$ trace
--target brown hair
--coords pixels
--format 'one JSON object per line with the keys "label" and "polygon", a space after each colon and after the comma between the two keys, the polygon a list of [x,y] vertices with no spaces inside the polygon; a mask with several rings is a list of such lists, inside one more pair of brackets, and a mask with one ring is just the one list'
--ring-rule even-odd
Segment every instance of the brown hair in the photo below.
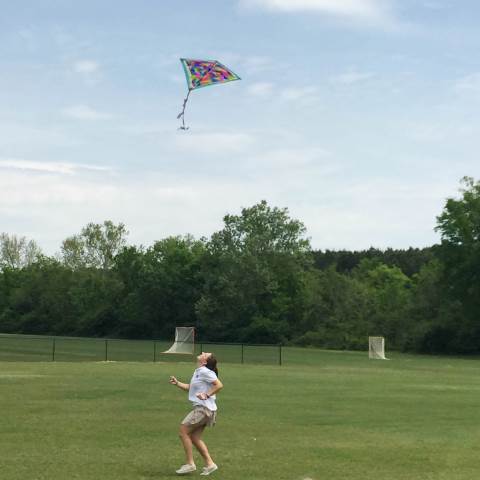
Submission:
{"label": "brown hair", "polygon": [[205,366],[212,371],[214,371],[218,378],[217,360],[216,358],[212,353],[207,359],[206,364]]}

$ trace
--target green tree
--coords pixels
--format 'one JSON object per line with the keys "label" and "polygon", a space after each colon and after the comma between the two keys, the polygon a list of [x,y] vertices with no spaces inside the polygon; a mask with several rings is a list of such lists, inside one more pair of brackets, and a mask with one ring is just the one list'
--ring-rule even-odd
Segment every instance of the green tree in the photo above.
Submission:
{"label": "green tree", "polygon": [[100,224],[90,223],[82,229],[80,234],[69,237],[63,241],[61,248],[61,252],[64,264],[72,269],[85,268],[97,268],[105,270],[109,269],[113,266],[115,257],[126,245],[126,239],[128,232],[122,222],[116,225],[111,221],[107,220]]}
{"label": "green tree", "polygon": [[309,241],[305,238],[305,227],[300,221],[290,218],[287,210],[269,206],[265,200],[249,208],[243,208],[240,215],[225,215],[223,229],[213,234],[207,245],[207,254],[204,261],[204,286],[203,293],[196,306],[200,329],[207,338],[214,340],[274,342],[290,338],[298,327],[303,313],[304,287],[304,272],[311,262]]}
{"label": "green tree", "polygon": [[122,298],[122,283],[115,271],[105,271],[98,269],[89,268],[74,271],[68,294],[69,309],[75,322],[70,327],[70,334],[85,336],[101,337],[108,336],[121,336],[118,317],[118,305]]}
{"label": "green tree", "polygon": [[40,249],[34,240],[29,240],[25,237],[19,237],[15,235],[10,235],[6,233],[0,233],[0,270],[7,268],[18,269],[30,265],[40,258],[42,254]]}
{"label": "green tree", "polygon": [[22,279],[21,280],[22,270],[10,268],[11,267],[4,267],[0,272],[0,332],[9,333],[16,333],[18,326],[18,312],[13,308],[12,301],[13,292],[21,285]]}
{"label": "green tree", "polygon": [[71,333],[73,326],[68,294],[72,279],[72,272],[55,260],[47,257],[42,257],[36,262],[20,270],[11,270],[3,273],[3,283],[7,285],[8,305],[0,317],[1,331],[36,334]]}
{"label": "green tree", "polygon": [[202,280],[200,271],[205,248],[204,242],[188,235],[184,237],[171,237],[155,242],[153,246],[144,251],[129,247],[117,256],[115,269],[119,274],[124,286],[119,308],[119,318],[122,335],[141,337],[152,336],[159,338],[172,338],[176,326],[196,326],[195,304],[200,297]]}
{"label": "green tree", "polygon": [[443,319],[442,328],[448,332],[448,341],[446,347],[450,352],[467,353],[480,353],[480,183],[469,177],[463,177],[462,182],[463,186],[460,190],[461,198],[448,198],[442,213],[438,216],[436,229],[441,235],[441,244],[438,250],[438,255],[444,266],[442,282],[442,294],[450,304],[451,318]]}
{"label": "green tree", "polygon": [[372,247],[367,250],[359,251],[347,251],[343,250],[337,251],[333,251],[329,250],[312,252],[316,267],[322,269],[328,268],[329,266],[334,265],[339,273],[349,273],[364,259],[375,259],[389,266],[395,266],[400,268],[407,276],[411,277],[419,272],[422,266],[433,259],[433,251],[432,247],[424,248],[420,249],[416,248],[409,248],[405,250],[397,250],[389,248],[385,250],[381,250]]}
{"label": "green tree", "polygon": [[411,280],[397,267],[390,267],[380,262],[376,259],[364,259],[354,271],[353,276],[367,287],[372,301],[371,317],[368,323],[369,328],[365,335],[378,335],[385,336],[391,347],[398,348],[404,348],[411,333],[412,324],[409,315],[409,310],[411,302],[412,289]]}
{"label": "green tree", "polygon": [[323,270],[316,270],[308,272],[307,281],[307,298],[302,325],[302,334],[294,339],[295,343],[302,345],[310,345],[319,347],[341,349],[366,349],[367,339],[373,307],[371,296],[365,285],[350,275],[340,274],[333,265]]}
{"label": "green tree", "polygon": [[407,348],[424,353],[433,353],[437,354],[448,353],[455,353],[452,342],[456,337],[457,324],[461,324],[460,309],[461,305],[459,301],[454,301],[444,294],[444,284],[445,267],[439,259],[434,259],[422,267],[419,273],[413,277],[413,294],[410,314],[414,324],[413,331]]}

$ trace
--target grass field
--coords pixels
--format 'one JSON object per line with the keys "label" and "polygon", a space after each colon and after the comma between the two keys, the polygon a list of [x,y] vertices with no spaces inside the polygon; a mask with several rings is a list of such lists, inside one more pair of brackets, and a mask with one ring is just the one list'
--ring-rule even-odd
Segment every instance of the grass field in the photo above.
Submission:
{"label": "grass field", "polygon": [[[369,479],[398,480],[475,480],[480,473],[480,362],[476,360],[391,354],[391,361],[369,361],[365,353],[334,352],[285,348],[285,366],[219,363],[220,375],[225,386],[218,399],[219,413],[217,426],[206,432],[205,439],[220,469],[211,477],[225,480],[266,479],[311,480]],[[186,394],[167,383],[169,374],[188,382],[194,367],[192,363],[114,362],[10,362],[0,362],[0,478],[4,480],[49,479],[115,480],[176,478],[174,472],[184,461],[182,448],[177,437],[178,424],[189,409]]]}

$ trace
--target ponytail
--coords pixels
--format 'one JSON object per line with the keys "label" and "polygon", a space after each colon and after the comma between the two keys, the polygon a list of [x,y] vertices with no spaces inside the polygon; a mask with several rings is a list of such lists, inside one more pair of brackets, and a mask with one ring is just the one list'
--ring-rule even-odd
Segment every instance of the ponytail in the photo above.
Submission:
{"label": "ponytail", "polygon": [[218,378],[217,360],[213,354],[211,354],[208,358],[205,366],[210,370],[214,372],[217,376]]}

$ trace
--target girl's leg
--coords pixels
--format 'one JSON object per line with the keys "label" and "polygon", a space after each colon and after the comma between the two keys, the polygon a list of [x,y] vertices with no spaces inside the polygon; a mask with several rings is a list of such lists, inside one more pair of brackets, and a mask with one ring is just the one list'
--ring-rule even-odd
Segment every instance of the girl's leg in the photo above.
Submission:
{"label": "girl's leg", "polygon": [[186,463],[189,464],[194,465],[193,453],[192,450],[191,427],[186,425],[180,424],[179,435],[185,451],[186,459]]}
{"label": "girl's leg", "polygon": [[190,435],[191,441],[203,458],[207,467],[211,467],[214,463],[209,453],[206,445],[202,439],[201,441],[201,436],[206,426],[203,425],[191,431]]}

